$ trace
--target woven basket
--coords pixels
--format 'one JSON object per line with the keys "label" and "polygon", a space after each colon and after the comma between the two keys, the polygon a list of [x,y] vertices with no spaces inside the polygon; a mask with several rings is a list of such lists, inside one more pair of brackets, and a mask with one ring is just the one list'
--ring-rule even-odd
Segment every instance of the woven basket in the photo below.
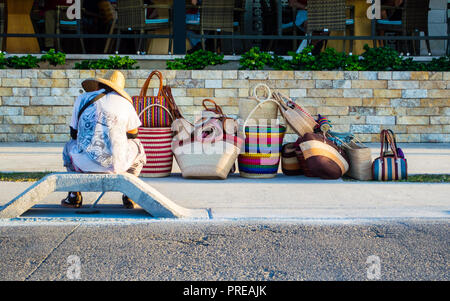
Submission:
{"label": "woven basket", "polygon": [[296,104],[296,103],[289,98],[279,92],[274,92],[273,95],[274,99],[278,101],[280,105],[280,111],[282,115],[291,128],[301,137],[307,133],[313,133],[315,128],[317,124],[313,117],[304,109]]}
{"label": "woven basket", "polygon": [[[254,87],[252,97],[245,99],[239,101],[239,118],[243,120],[247,120],[249,116],[253,109],[264,101],[264,105],[259,106],[257,110],[252,114],[252,119],[248,121],[248,125],[266,125],[271,123],[271,121],[277,119],[278,113],[278,107],[276,103],[270,102],[265,102],[271,98],[271,90],[267,85],[260,83]],[[267,98],[263,99],[258,98],[256,91],[258,87],[265,87],[267,94]]]}
{"label": "woven basket", "polygon": [[296,144],[294,143],[288,143],[284,145],[283,145],[281,153],[281,163],[283,175],[284,174],[288,176],[302,175],[303,173],[301,166],[296,154]]}
{"label": "woven basket", "polygon": [[353,178],[358,180],[365,181],[372,180],[372,156],[370,148],[369,148],[360,142],[361,141],[354,139],[358,142],[352,141],[348,144],[344,144],[343,146],[349,158],[350,163],[350,167],[347,175]]}
{"label": "woven basket", "polygon": [[263,106],[269,102],[275,103],[278,108],[279,104],[275,100],[269,99],[260,103],[252,110],[242,126],[242,131],[245,138],[245,148],[238,158],[240,176],[248,178],[272,178],[277,176],[280,159],[281,150],[285,133],[286,133],[286,127],[281,125],[271,126],[264,126],[260,125],[248,126],[247,123],[260,106]]}
{"label": "woven basket", "polygon": [[[173,155],[171,146],[173,134],[171,127],[160,127],[154,128],[140,127],[138,130],[138,139],[140,139],[143,145],[146,156],[146,162],[140,174],[141,177],[148,177],[152,178],[161,177],[166,177],[170,175],[172,169],[173,159]],[[143,109],[139,116],[147,110],[155,106],[159,106],[168,111],[171,118],[172,116],[168,110],[162,106],[157,104],[153,104]]]}
{"label": "woven basket", "polygon": [[177,162],[184,178],[217,179],[226,179],[236,160],[243,142],[243,140],[235,136],[230,136],[223,140],[218,141],[211,143],[205,143],[198,141],[183,141],[181,144],[180,141],[174,141],[172,147]]}

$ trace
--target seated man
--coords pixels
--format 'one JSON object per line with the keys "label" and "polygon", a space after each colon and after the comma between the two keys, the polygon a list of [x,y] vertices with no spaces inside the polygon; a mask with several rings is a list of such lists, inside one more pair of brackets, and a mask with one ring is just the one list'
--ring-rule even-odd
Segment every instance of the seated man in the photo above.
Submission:
{"label": "seated man", "polygon": [[[102,173],[119,173],[128,172],[138,177],[146,160],[145,152],[141,143],[137,136],[138,128],[141,123],[133,106],[131,97],[124,91],[125,79],[122,73],[115,70],[108,79],[99,78],[86,80],[81,84],[86,92],[79,96],[74,105],[70,128],[72,139],[65,145],[63,153],[64,166],[71,172]],[[80,192],[69,192],[68,196],[60,202],[63,207],[78,208],[82,206],[82,197]],[[123,194],[122,200],[125,207],[130,209],[134,207],[134,202]]]}

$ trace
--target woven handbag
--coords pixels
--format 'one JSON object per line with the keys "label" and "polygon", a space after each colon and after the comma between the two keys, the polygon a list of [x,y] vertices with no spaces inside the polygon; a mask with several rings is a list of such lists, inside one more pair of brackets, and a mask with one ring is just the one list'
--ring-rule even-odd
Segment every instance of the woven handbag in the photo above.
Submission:
{"label": "woven handbag", "polygon": [[395,138],[392,131],[388,130],[382,130],[380,135],[381,149],[380,153],[380,157],[375,159],[372,165],[372,174],[374,180],[383,181],[387,181],[407,179],[407,162],[406,158],[399,156]]}
{"label": "woven handbag", "polygon": [[[207,114],[207,119],[201,119],[194,125],[190,124],[188,121],[181,117],[176,119],[173,125],[175,136],[172,143],[172,148],[177,162],[184,178],[211,179],[226,179],[233,168],[240,151],[244,140],[237,136],[232,125],[235,121],[223,114],[221,108],[213,101],[208,99],[203,101],[203,105],[208,113],[220,113],[215,115]],[[206,106],[207,102],[213,103],[216,107],[212,108]],[[232,132],[227,132],[226,128],[233,128]]]}
{"label": "woven handbag", "polygon": [[[239,118],[243,120],[247,120],[250,114],[256,106],[258,108],[252,115],[252,119],[248,121],[248,125],[259,125],[261,124],[266,125],[271,123],[271,120],[277,119],[278,113],[278,107],[276,103],[272,102],[267,102],[265,101],[271,99],[271,90],[266,84],[260,83],[255,86],[251,97],[239,101]],[[257,89],[262,86],[266,91],[266,98],[259,98],[257,94]],[[260,105],[263,101],[265,105]]]}
{"label": "woven handbag", "polygon": [[238,161],[240,176],[248,178],[272,178],[276,176],[278,172],[281,152],[284,136],[286,132],[286,127],[281,125],[254,125],[248,126],[247,123],[253,115],[259,108],[269,102],[273,102],[278,108],[279,104],[275,100],[269,99],[255,106],[243,124],[242,131],[245,138],[245,150],[238,156]]}
{"label": "woven handbag", "polygon": [[[132,98],[134,107],[137,112],[144,112],[144,108],[146,108],[153,104],[157,104],[158,106],[151,107],[151,109],[145,111],[145,114],[142,114],[140,118],[141,122],[144,127],[171,127],[172,120],[169,114],[172,113],[173,116],[173,106],[170,100],[165,97],[163,91],[163,76],[160,71],[154,70],[156,71],[151,72],[144,84],[140,92],[140,96],[133,96]],[[151,80],[153,76],[157,76],[159,79],[159,88],[157,96],[147,96],[147,91]]]}
{"label": "woven handbag", "polygon": [[354,140],[349,143],[343,144],[343,148],[344,148],[349,158],[350,167],[347,175],[353,178],[358,180],[365,181],[372,180],[372,156],[370,148],[365,145],[355,137]]}
{"label": "woven handbag", "polygon": [[296,151],[296,147],[295,143],[288,143],[284,145],[283,145],[281,153],[281,161],[282,171],[284,175],[290,176],[301,175],[303,174],[303,170],[297,157]]}
{"label": "woven handbag", "polygon": [[279,102],[280,106],[280,111],[282,115],[291,128],[301,137],[307,133],[313,133],[315,128],[318,124],[310,114],[304,109],[298,105],[293,101],[289,98],[279,92],[273,92],[273,98]]}
{"label": "woven handbag", "polygon": [[[173,134],[172,134],[172,127],[138,127],[138,139],[140,139],[143,145],[146,156],[146,161],[140,175],[143,177],[149,177],[153,178],[160,177],[166,177],[170,175],[173,163],[173,155],[171,147]],[[167,111],[168,115],[172,118],[170,112],[164,107],[158,104],[151,104],[145,108],[140,112],[139,117],[147,111],[155,107],[162,107],[160,108]]]}
{"label": "woven handbag", "polygon": [[324,134],[307,133],[304,136],[300,145],[301,150],[305,159],[307,165],[309,169],[314,175],[323,179],[337,179],[344,175],[349,170],[349,164],[344,151],[340,148],[336,146],[333,142],[326,138]]}

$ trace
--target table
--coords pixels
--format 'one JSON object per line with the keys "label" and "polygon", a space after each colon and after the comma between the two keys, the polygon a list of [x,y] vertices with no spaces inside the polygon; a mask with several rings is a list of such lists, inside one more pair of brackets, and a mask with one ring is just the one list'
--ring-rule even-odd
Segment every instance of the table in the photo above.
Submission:
{"label": "table", "polygon": [[[30,15],[34,0],[7,0],[7,33],[11,33],[34,34],[35,32]],[[18,38],[8,37],[6,40],[6,51],[10,53],[39,53],[40,49],[37,38]]]}

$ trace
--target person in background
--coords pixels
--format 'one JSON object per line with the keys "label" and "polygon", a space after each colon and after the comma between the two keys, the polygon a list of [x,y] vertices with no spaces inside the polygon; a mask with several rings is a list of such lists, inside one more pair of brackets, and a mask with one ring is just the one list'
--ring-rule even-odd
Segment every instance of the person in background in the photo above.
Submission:
{"label": "person in background", "polygon": [[[64,0],[45,0],[43,4],[43,8],[45,23],[45,33],[48,34],[55,34],[56,30],[56,14],[57,6],[63,5],[67,5],[66,1]],[[55,48],[55,38],[45,38],[44,43],[44,50],[47,51],[52,48]]]}
{"label": "person in background", "polygon": [[[197,8],[188,8],[186,11],[186,22],[188,25],[191,24],[200,24],[200,10]],[[189,37],[189,41],[191,45],[191,49],[187,51],[188,54],[192,53],[202,48],[201,40],[202,39]],[[201,0],[191,0],[192,5],[194,6],[201,5]]]}
{"label": "person in background", "polygon": [[[396,9],[390,10],[382,9],[381,12],[381,18],[386,20],[393,21],[397,21],[402,20],[402,12],[400,9]],[[394,7],[398,8],[403,6],[404,2],[404,0],[381,0],[381,5],[391,6]],[[385,32],[384,30],[379,30],[378,34],[381,36],[384,36]],[[382,41],[383,46],[385,46],[387,41],[383,40]]]}
{"label": "person in background", "polygon": [[[138,176],[147,160],[141,141],[137,139],[138,127],[142,124],[132,104],[132,100],[125,90],[125,76],[119,71],[114,71],[108,79],[94,78],[83,81],[82,85],[86,93],[79,96],[75,102],[70,127],[70,134],[72,139],[65,145],[63,152],[63,159],[64,165],[69,172],[104,173],[122,173],[126,172]],[[70,192],[61,202],[62,207],[77,208],[82,206],[82,197],[81,192]],[[134,202],[123,194],[122,199],[125,208],[134,208]]]}
{"label": "person in background", "polygon": [[[304,32],[306,32],[307,20],[307,0],[289,0],[289,5],[293,8],[297,9],[296,19],[295,20],[295,24],[298,28]],[[301,52],[307,45],[307,39],[303,40],[302,41],[297,50],[297,53]]]}

